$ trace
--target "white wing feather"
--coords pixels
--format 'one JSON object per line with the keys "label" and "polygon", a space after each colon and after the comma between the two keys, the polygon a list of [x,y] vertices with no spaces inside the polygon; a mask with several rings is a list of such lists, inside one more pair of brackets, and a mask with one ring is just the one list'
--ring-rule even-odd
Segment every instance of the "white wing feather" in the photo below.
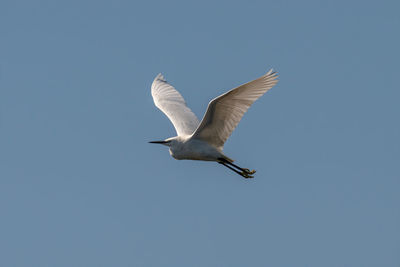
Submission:
{"label": "white wing feather", "polygon": [[199,126],[194,133],[193,138],[201,139],[221,149],[226,141],[238,124],[244,114],[255,101],[270,89],[278,82],[276,73],[271,70],[268,73],[257,79],[242,85],[223,94],[210,101],[206,112]]}
{"label": "white wing feather", "polygon": [[170,120],[174,126],[178,135],[178,136],[185,135],[191,135],[199,125],[199,121],[195,114],[188,108],[183,97],[181,95],[173,86],[167,83],[162,74],[158,74],[154,80],[151,87],[151,93],[155,104]]}

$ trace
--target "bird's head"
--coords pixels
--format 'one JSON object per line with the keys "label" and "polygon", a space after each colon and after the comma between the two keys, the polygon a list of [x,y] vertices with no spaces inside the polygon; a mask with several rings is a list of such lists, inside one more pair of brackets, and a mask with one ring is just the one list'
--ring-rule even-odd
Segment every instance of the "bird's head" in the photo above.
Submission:
{"label": "bird's head", "polygon": [[150,141],[149,143],[157,144],[161,144],[169,147],[171,146],[174,140],[174,138],[167,138],[169,139],[158,141]]}

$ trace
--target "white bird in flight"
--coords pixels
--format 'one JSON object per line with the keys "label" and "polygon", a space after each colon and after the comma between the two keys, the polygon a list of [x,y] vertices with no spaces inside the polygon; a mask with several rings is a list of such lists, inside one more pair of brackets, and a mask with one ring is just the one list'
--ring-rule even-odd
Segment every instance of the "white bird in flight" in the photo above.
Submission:
{"label": "white bird in flight", "polygon": [[223,165],[245,178],[253,178],[255,171],[240,167],[233,163],[232,159],[224,155],[222,151],[224,144],[238,124],[244,114],[251,105],[278,82],[276,73],[271,70],[269,72],[257,79],[242,85],[219,96],[210,101],[206,113],[200,123],[196,116],[187,106],[184,99],[178,91],[164,79],[163,74],[158,74],[154,80],[151,87],[151,92],[155,105],[169,118],[176,130],[177,136],[161,141],[152,141],[148,143],[162,144],[169,147],[170,155],[176,159],[180,160],[184,159],[191,160],[214,161]]}

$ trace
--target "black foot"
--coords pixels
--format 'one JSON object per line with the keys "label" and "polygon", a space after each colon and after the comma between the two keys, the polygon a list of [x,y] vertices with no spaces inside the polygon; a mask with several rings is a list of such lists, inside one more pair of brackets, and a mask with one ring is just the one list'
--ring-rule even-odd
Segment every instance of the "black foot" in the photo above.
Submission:
{"label": "black foot", "polygon": [[[254,178],[253,174],[257,171],[254,170],[250,171],[250,170],[246,168],[242,168],[222,158],[219,158],[217,162],[220,164],[221,164],[235,172],[245,178]],[[229,166],[230,165],[232,166]],[[234,167],[236,168],[233,168]]]}
{"label": "black foot", "polygon": [[247,179],[249,178],[253,178],[255,177],[249,174],[250,173],[243,172],[239,174],[242,174],[240,175]]}
{"label": "black foot", "polygon": [[244,167],[243,172],[249,174],[253,174],[257,171],[254,170],[252,170],[250,171],[249,169],[245,168]]}

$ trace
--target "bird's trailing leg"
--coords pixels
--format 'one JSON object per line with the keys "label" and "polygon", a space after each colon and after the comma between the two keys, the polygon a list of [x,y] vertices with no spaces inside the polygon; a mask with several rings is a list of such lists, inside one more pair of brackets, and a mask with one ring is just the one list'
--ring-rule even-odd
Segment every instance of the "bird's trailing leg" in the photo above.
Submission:
{"label": "bird's trailing leg", "polygon": [[219,160],[238,169],[245,173],[249,174],[253,174],[257,171],[254,170],[250,171],[250,170],[246,168],[242,168],[231,162],[223,158],[219,158]]}
{"label": "bird's trailing leg", "polygon": [[[219,158],[218,160],[220,160],[217,162],[223,165],[237,173],[245,178],[253,178],[252,173],[253,175],[256,171],[254,170],[250,171],[250,170],[246,168],[242,168],[230,162],[223,158]],[[232,168],[235,167],[236,169]],[[232,165],[234,167],[231,167]],[[230,164],[231,166],[229,166]],[[241,171],[238,171],[239,170]]]}
{"label": "bird's trailing leg", "polygon": [[219,161],[217,162],[225,166],[238,174],[245,178],[253,178],[255,177],[244,172],[241,172],[235,169],[223,162]]}

